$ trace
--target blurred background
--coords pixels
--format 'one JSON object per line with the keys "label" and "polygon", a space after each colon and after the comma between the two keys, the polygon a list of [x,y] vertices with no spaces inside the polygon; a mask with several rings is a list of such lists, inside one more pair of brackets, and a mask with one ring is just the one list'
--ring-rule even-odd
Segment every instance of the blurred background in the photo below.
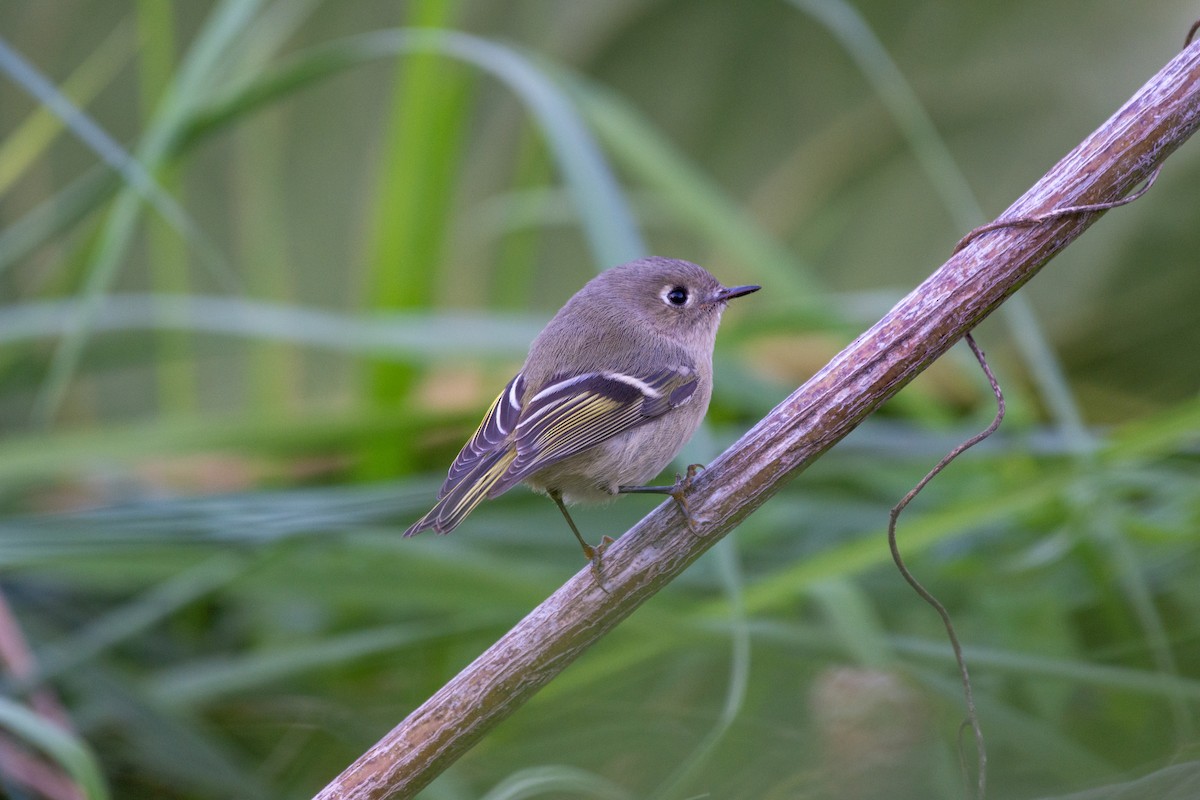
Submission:
{"label": "blurred background", "polygon": [[[1194,2],[1042,2],[612,0],[603,4],[518,0],[123,2],[0,3],[0,661],[0,794],[12,797],[308,798],[584,564],[554,505],[521,489],[482,507],[451,537],[398,537],[430,505],[447,466],[546,319],[596,271],[647,252],[699,261],[725,282],[765,286],[724,318],[710,421],[682,458],[707,462],[943,262],[960,236],[1005,208],[1174,56],[1197,13]],[[939,476],[901,518],[898,537],[912,569],[948,607],[964,640],[988,747],[991,798],[1035,798],[1141,779],[1149,797],[1190,797],[1200,718],[1200,429],[1198,143],[1185,143],[1144,199],[1108,214],[978,330],[1010,404],[1002,431]],[[896,573],[884,538],[889,508],[948,450],[991,420],[995,404],[968,351],[957,347],[422,792],[424,798],[947,798],[964,796],[957,737],[965,706],[941,622]],[[591,539],[625,530],[654,505],[636,496],[575,517]],[[82,113],[62,121],[63,97]]]}

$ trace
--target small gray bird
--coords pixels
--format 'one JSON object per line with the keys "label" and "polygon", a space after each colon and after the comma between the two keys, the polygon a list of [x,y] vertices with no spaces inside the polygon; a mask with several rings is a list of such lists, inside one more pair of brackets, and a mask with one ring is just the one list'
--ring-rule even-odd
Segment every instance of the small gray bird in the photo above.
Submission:
{"label": "small gray bird", "polygon": [[695,432],[707,411],[712,389],[712,357],[718,325],[728,300],[757,291],[760,286],[723,287],[708,271],[685,261],[650,256],[601,272],[572,297],[533,341],[524,366],[493,402],[478,429],[453,462],[433,508],[405,532],[406,538],[427,529],[449,534],[484,498],[495,498],[521,481],[554,499],[600,579],[600,554],[611,539],[606,536],[598,548],[587,544],[568,513],[566,503],[609,501],[619,493],[650,492],[673,495],[686,515],[683,495],[688,482],[678,478],[674,486],[642,486],[665,468]]}

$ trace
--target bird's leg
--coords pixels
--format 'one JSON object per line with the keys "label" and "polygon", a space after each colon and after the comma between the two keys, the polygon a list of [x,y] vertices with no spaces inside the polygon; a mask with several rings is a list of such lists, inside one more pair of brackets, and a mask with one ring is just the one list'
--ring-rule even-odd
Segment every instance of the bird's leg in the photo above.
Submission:
{"label": "bird's leg", "polygon": [[700,535],[695,521],[688,506],[686,493],[699,470],[705,467],[700,464],[692,464],[687,467],[686,474],[682,476],[677,473],[675,483],[669,486],[618,486],[618,493],[641,493],[669,495],[675,502],[681,512],[690,531],[695,535]]}
{"label": "bird's leg", "polygon": [[604,585],[601,571],[603,551],[615,540],[608,536],[603,536],[599,545],[595,547],[588,544],[583,538],[572,519],[563,501],[560,493],[555,490],[547,490],[547,493],[559,508],[572,532],[582,548],[583,553],[590,563],[597,583],[604,592],[609,593]]}

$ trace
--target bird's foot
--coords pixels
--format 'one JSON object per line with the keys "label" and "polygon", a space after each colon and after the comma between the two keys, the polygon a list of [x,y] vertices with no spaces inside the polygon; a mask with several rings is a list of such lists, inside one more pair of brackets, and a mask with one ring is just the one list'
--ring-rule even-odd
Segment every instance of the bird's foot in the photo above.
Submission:
{"label": "bird's foot", "polygon": [[690,532],[694,535],[699,536],[697,520],[692,514],[687,499],[687,492],[695,478],[698,471],[704,469],[704,465],[698,464],[692,464],[687,467],[685,475],[676,474],[676,479],[674,484],[667,493],[672,497],[684,518]]}
{"label": "bird's foot", "polygon": [[597,585],[607,594],[608,590],[603,581],[602,566],[602,555],[609,545],[613,543],[613,538],[606,535],[603,536],[599,545],[595,546],[583,543],[583,552],[585,556],[590,562]]}

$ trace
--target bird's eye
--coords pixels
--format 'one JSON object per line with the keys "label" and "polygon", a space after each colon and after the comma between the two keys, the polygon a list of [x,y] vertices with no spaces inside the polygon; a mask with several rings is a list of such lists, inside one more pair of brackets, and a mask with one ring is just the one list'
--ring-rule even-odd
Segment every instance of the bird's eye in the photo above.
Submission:
{"label": "bird's eye", "polygon": [[665,300],[671,305],[678,307],[682,307],[687,303],[689,295],[687,289],[681,286],[675,286],[668,289],[664,295]]}

